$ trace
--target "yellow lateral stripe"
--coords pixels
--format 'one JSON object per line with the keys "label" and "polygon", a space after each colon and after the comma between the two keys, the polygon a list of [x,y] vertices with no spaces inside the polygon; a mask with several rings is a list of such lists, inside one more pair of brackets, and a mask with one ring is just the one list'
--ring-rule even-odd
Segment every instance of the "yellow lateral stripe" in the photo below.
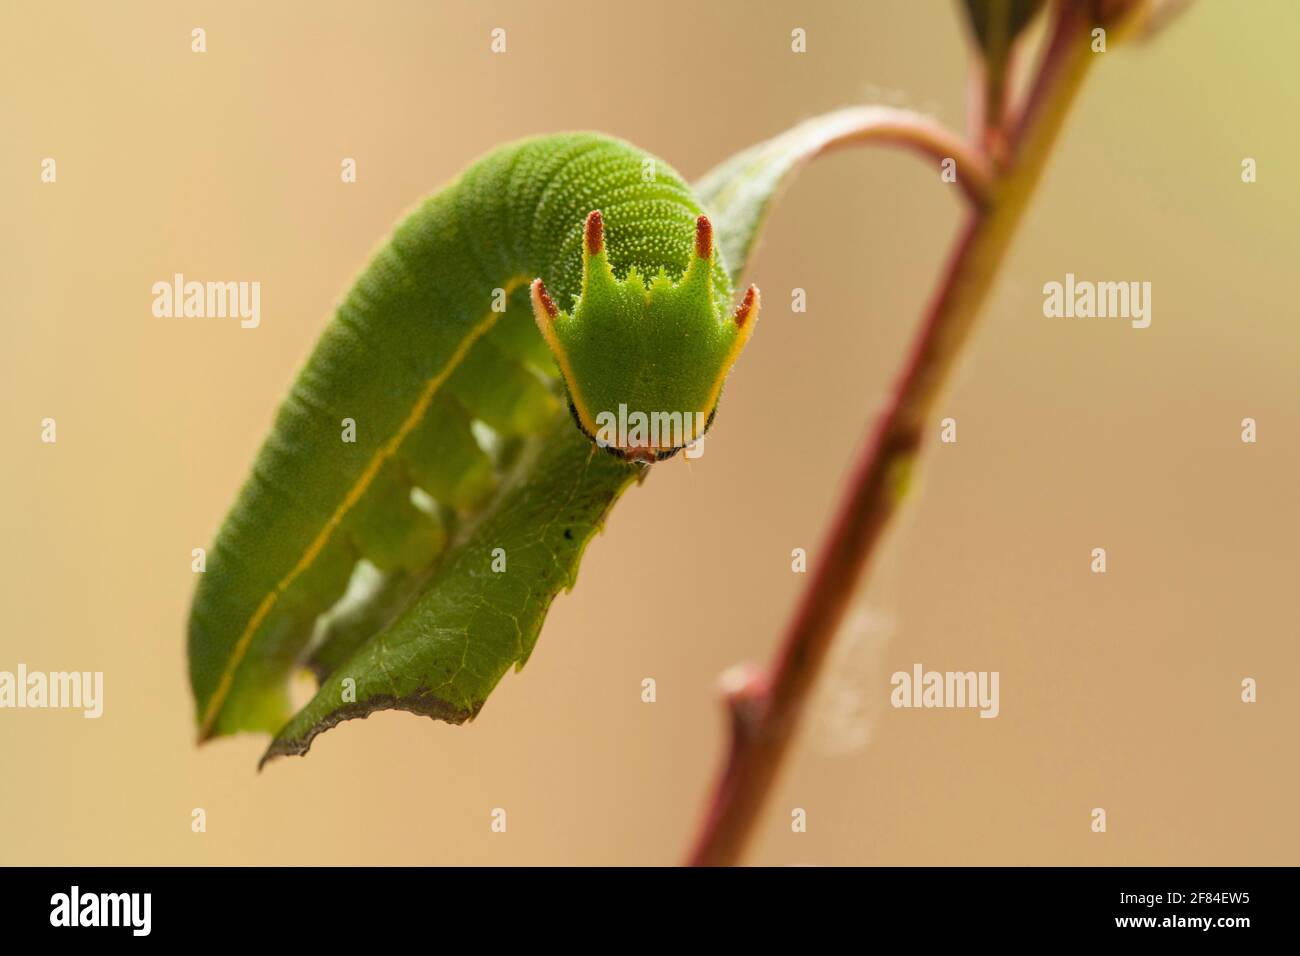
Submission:
{"label": "yellow lateral stripe", "polygon": [[[380,448],[293,569],[262,600],[240,636],[218,686],[209,702],[199,733],[199,741],[207,739],[233,683],[234,675],[256,632],[282,593],[314,562],[346,515],[358,502],[387,460],[392,457],[405,439],[426,413],[436,393],[464,360],[472,346],[493,327],[503,313],[489,312],[461,342],[444,368],[428,382],[408,415],[392,438]],[[517,275],[506,281],[504,289],[507,298],[529,279]]]}
{"label": "yellow lateral stripe", "polygon": [[758,318],[759,309],[761,305],[760,301],[756,298],[752,312],[744,327],[740,328],[727,353],[722,364],[720,372],[710,392],[705,411],[706,415],[715,407],[719,399],[722,387],[744,346],[748,341]]}
{"label": "yellow lateral stripe", "polygon": [[579,419],[591,435],[595,435],[598,430],[590,414],[584,398],[579,391],[569,362],[569,358],[553,328],[556,319],[539,317],[535,312],[536,324],[555,359],[560,369]]}

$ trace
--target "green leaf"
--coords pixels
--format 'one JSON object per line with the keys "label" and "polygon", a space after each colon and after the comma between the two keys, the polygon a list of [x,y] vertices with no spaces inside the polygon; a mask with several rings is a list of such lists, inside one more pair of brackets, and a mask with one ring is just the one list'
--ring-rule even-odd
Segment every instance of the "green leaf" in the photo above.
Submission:
{"label": "green leaf", "polygon": [[821,153],[862,133],[879,118],[874,107],[851,107],[812,118],[771,139],[759,143],[729,158],[702,177],[695,185],[696,193],[713,218],[715,236],[735,284],[739,285],[766,217],[782,187],[800,166]]}
{"label": "green leaf", "polygon": [[[464,224],[439,218],[428,205],[410,219],[353,290],[282,410],[274,433],[213,550],[195,598],[190,631],[191,674],[203,737],[252,729],[276,734],[263,759],[306,752],[315,736],[339,722],[385,709],[401,709],[455,723],[474,718],[504,673],[527,662],[554,596],[574,584],[583,551],[622,492],[646,472],[595,447],[537,381],[558,389],[557,377],[524,304],[524,288],[513,286],[507,311],[495,326],[475,316],[476,300],[455,302],[455,275],[438,276],[439,300],[429,301],[425,284],[404,281],[409,261],[430,262],[424,240],[449,241]],[[726,162],[698,185],[731,276],[741,275],[773,195],[797,165],[858,126],[851,110],[809,121]],[[371,461],[359,498],[352,490],[361,464],[339,465],[337,422],[356,403],[369,412],[358,431],[360,463]],[[287,710],[287,677],[294,666],[308,666],[321,681],[314,697],[292,717]],[[428,314],[453,307],[466,317],[447,340],[432,341]],[[439,504],[414,500],[393,511],[393,493],[410,474]],[[436,380],[453,352],[459,362],[444,394],[418,391],[418,384]],[[370,322],[403,330],[368,347],[353,333]],[[470,437],[470,418],[487,420],[496,436],[484,451],[483,436]],[[412,417],[422,394],[431,395],[419,420]],[[365,446],[369,433],[399,438]]]}
{"label": "green leaf", "polygon": [[559,590],[573,587],[581,554],[617,497],[636,479],[639,470],[592,445],[565,414],[557,417],[544,440],[530,442],[491,508],[477,524],[467,528],[447,558],[422,585],[419,596],[390,625],[346,654],[337,653],[315,697],[279,732],[264,758],[305,752],[316,735],[343,720],[394,707],[458,724],[476,715],[501,677],[512,667],[521,668],[531,654],[548,607]]}

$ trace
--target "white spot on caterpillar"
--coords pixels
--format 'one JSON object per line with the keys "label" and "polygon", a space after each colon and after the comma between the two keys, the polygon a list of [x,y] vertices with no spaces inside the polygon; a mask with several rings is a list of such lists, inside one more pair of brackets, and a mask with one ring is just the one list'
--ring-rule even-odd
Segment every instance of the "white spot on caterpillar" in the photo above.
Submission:
{"label": "white spot on caterpillar", "polygon": [[205,29],[196,27],[191,32],[192,41],[191,48],[193,53],[206,53],[206,33]]}

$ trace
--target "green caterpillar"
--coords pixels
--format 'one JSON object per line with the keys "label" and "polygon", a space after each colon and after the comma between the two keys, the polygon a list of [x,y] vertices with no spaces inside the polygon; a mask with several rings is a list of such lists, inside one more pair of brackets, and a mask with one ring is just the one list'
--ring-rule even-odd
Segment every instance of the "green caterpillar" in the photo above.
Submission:
{"label": "green caterpillar", "polygon": [[[473,520],[495,493],[518,441],[545,432],[566,400],[577,426],[604,449],[625,460],[647,464],[697,442],[712,421],[721,387],[757,320],[759,297],[752,285],[733,312],[733,287],[707,218],[685,183],[666,165],[623,142],[598,135],[570,134],[528,140],[493,151],[414,211],[361,275],[298,377],[211,552],[193,602],[187,644],[201,739],[242,730],[276,731],[287,717],[286,677],[308,645],[317,619],[339,601],[362,557],[392,579],[413,579],[433,565],[457,526]],[[655,430],[608,435],[609,422],[622,411],[629,418],[680,414],[669,437]]]}
{"label": "green caterpillar", "polygon": [[[713,250],[712,225],[704,214],[696,217],[694,251],[689,265],[675,284],[662,264],[648,287],[633,263],[622,282],[616,278],[605,248],[602,211],[594,210],[586,218],[583,236],[583,276],[572,317],[558,310],[540,277],[531,283],[531,301],[536,322],[561,369],[574,419],[588,437],[619,457],[645,462],[665,459],[701,438],[710,423],[727,373],[750,335],[758,306],[756,288],[751,287],[729,321],[722,320],[730,295],[730,283]],[[639,427],[628,430],[625,423],[640,414]],[[625,424],[609,433],[615,420]]]}

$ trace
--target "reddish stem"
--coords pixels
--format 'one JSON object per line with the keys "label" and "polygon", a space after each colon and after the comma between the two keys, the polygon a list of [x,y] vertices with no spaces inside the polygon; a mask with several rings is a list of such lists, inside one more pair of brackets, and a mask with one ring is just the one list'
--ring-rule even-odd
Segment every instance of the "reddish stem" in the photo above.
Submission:
{"label": "reddish stem", "polygon": [[968,216],[888,404],[863,447],[803,595],[773,666],[766,673],[755,668],[733,672],[725,695],[731,713],[731,744],[691,859],[692,865],[729,865],[739,860],[790,743],[835,633],[875,547],[906,490],[907,477],[920,447],[932,406],[972,326],[1092,56],[1088,43],[1091,21],[1083,3],[1065,2],[1060,6],[1053,34],[1012,136],[1007,166],[998,172]]}

